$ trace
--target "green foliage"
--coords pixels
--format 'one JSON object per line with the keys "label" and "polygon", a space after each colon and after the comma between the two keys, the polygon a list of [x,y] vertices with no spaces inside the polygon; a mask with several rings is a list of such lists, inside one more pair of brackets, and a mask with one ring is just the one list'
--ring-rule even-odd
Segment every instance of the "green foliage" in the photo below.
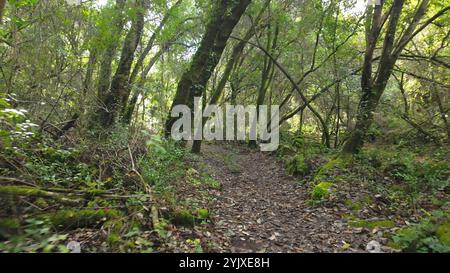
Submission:
{"label": "green foliage", "polygon": [[210,214],[209,215],[209,210],[206,208],[201,208],[197,209],[197,212],[198,218],[204,220],[208,219]]}
{"label": "green foliage", "polygon": [[220,189],[221,185],[221,182],[218,180],[214,178],[207,174],[203,176],[204,185],[205,184],[210,187],[214,189]]}
{"label": "green foliage", "polygon": [[20,227],[20,222],[18,219],[12,218],[2,218],[4,219],[0,219],[0,238],[7,238],[11,236],[13,234],[17,232]]}
{"label": "green foliage", "polygon": [[299,153],[289,160],[286,164],[286,168],[287,172],[291,175],[305,175],[309,173],[310,169],[305,159],[304,155]]}
{"label": "green foliage", "polygon": [[10,95],[8,99],[0,92],[0,144],[5,153],[10,153],[12,156],[21,154],[23,148],[28,147],[30,143],[35,135],[35,128],[37,125],[30,122],[27,118],[27,111],[23,109],[15,109],[10,104],[10,99],[14,94]]}
{"label": "green foliage", "polygon": [[193,247],[195,252],[198,253],[203,253],[203,249],[201,245],[201,241],[200,239],[196,239],[192,240],[193,239],[188,239],[187,238],[186,243],[189,245]]}
{"label": "green foliage", "polygon": [[210,188],[217,189],[219,189],[221,185],[220,181],[217,180],[210,176],[207,172],[203,172],[200,174],[197,170],[193,168],[189,168],[186,172],[186,180],[191,183],[195,186],[197,187],[206,186]]}
{"label": "green foliage", "polygon": [[331,190],[332,186],[333,188],[333,183],[327,182],[321,182],[314,186],[311,192],[311,197],[313,201],[322,201],[326,199],[330,196]]}
{"label": "green foliage", "polygon": [[36,5],[38,2],[38,0],[9,0],[8,2],[16,7],[20,7],[31,6]]}
{"label": "green foliage", "polygon": [[403,228],[397,231],[392,237],[391,247],[399,249],[405,252],[441,252],[446,253],[450,252],[450,221],[448,211],[435,211],[435,212],[418,223],[408,227]]}
{"label": "green foliage", "polygon": [[168,224],[165,219],[160,219],[160,222],[158,224],[154,225],[154,230],[158,235],[160,237],[164,239],[165,238],[169,235],[168,234],[167,228]]}
{"label": "green foliage", "polygon": [[138,161],[138,165],[145,180],[149,183],[154,186],[155,190],[159,192],[170,190],[172,182],[177,178],[183,176],[183,159],[186,154],[185,151],[172,142],[163,140],[155,136],[153,139],[147,142],[148,153]]}
{"label": "green foliage", "polygon": [[62,234],[54,233],[51,228],[52,224],[47,219],[37,219],[31,218],[26,220],[26,222],[23,227],[23,233],[10,237],[8,241],[0,242],[0,252],[68,252],[68,250],[63,243],[67,238],[67,234]]}
{"label": "green foliage", "polygon": [[384,168],[384,173],[389,176],[400,182],[405,182],[409,187],[409,191],[416,192],[422,189],[428,189],[442,191],[446,190],[450,185],[450,166],[446,160],[439,161],[432,159],[417,159],[415,154],[404,152],[400,152],[389,160]]}
{"label": "green foliage", "polygon": [[195,218],[194,216],[189,210],[185,209],[181,209],[174,211],[171,215],[171,222],[176,225],[191,227],[194,226],[195,222]]}
{"label": "green foliage", "polygon": [[38,150],[31,154],[27,155],[28,162],[25,165],[27,169],[33,176],[38,177],[46,184],[56,186],[67,186],[71,187],[79,185],[89,186],[94,180],[93,176],[95,169],[88,165],[78,160],[76,160],[83,150],[82,146],[77,149],[59,149],[45,143],[45,142],[37,144]]}

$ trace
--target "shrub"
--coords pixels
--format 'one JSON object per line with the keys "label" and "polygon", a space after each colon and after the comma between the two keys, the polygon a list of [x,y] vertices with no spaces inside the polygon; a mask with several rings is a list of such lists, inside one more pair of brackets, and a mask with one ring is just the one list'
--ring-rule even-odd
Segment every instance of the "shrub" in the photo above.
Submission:
{"label": "shrub", "polygon": [[405,252],[443,252],[445,253],[450,252],[450,219],[447,212],[437,211],[425,218],[420,222],[411,226],[403,228],[397,231],[392,237],[391,247],[399,249]]}

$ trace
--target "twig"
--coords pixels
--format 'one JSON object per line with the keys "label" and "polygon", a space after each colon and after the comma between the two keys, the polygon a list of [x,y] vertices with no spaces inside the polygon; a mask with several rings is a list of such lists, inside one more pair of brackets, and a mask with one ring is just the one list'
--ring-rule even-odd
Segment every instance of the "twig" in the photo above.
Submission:
{"label": "twig", "polygon": [[8,177],[0,176],[0,183],[15,183],[24,185],[34,187],[38,187],[35,184],[28,182],[24,180],[18,178]]}

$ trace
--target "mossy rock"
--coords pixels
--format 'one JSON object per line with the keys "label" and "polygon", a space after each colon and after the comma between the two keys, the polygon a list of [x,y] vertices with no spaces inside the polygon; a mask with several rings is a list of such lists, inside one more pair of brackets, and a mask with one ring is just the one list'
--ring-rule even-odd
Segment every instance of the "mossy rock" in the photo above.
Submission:
{"label": "mossy rock", "polygon": [[310,171],[310,167],[306,160],[304,155],[300,153],[289,159],[286,165],[286,167],[288,174],[293,175],[307,175]]}
{"label": "mossy rock", "polygon": [[329,161],[320,167],[315,176],[315,180],[322,178],[323,176],[333,170],[338,169],[342,169],[346,168],[353,163],[353,156],[349,155],[342,155]]}
{"label": "mossy rock", "polygon": [[311,193],[311,197],[313,200],[320,201],[328,198],[331,192],[331,189],[334,184],[329,182],[320,182],[313,188]]}
{"label": "mossy rock", "polygon": [[171,222],[176,225],[190,227],[194,226],[195,222],[195,218],[189,210],[183,209],[182,209],[174,211],[171,215]]}
{"label": "mossy rock", "polygon": [[56,213],[51,213],[39,215],[39,218],[49,219],[52,224],[57,228],[69,228],[73,229],[78,228],[95,226],[102,222],[121,216],[120,212],[116,210],[93,210],[87,209],[77,210],[65,209],[54,212]]}

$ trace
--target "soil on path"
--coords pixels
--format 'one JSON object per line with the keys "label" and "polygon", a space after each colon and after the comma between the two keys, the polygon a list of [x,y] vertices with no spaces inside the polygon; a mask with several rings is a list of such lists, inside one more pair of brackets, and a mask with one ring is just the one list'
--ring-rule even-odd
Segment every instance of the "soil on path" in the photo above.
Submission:
{"label": "soil on path", "polygon": [[281,163],[273,156],[241,146],[229,145],[219,145],[205,143],[202,150],[201,160],[208,168],[212,176],[221,182],[221,189],[217,194],[211,216],[215,226],[215,232],[222,234],[221,238],[227,238],[224,251],[239,252],[325,252],[364,251],[366,245],[374,234],[358,229],[348,227],[343,217],[349,210],[344,206],[335,205],[331,207],[321,206],[314,206],[308,204],[309,196],[309,189],[307,185],[301,183],[298,178],[287,175]]}

